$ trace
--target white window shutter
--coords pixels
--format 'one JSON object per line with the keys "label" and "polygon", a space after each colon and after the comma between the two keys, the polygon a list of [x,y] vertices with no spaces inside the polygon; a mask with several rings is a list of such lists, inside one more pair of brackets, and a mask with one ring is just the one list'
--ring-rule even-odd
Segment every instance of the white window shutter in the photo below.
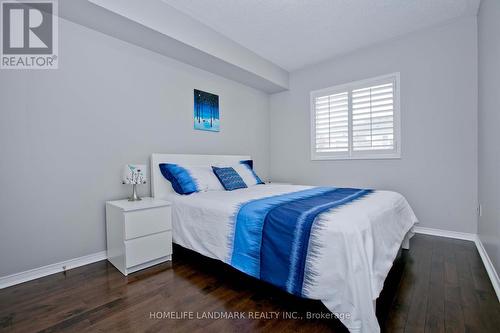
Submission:
{"label": "white window shutter", "polygon": [[400,158],[400,129],[399,72],[375,78],[355,82],[311,92],[311,159],[354,159],[377,158]]}
{"label": "white window shutter", "polygon": [[352,90],[352,134],[353,142],[352,147],[353,151],[366,151],[395,150],[394,107],[394,82],[389,83],[381,84],[358,89]]}
{"label": "white window shutter", "polygon": [[315,130],[315,151],[320,154],[331,153],[348,152],[349,148],[349,132],[348,119],[349,115],[348,100],[348,91],[314,98]]}

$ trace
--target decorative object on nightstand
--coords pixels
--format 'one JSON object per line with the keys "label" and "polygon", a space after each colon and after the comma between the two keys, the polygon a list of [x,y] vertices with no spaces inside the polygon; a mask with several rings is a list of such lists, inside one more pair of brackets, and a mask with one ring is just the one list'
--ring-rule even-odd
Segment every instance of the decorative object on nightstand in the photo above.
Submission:
{"label": "decorative object on nightstand", "polygon": [[122,184],[129,184],[133,185],[133,190],[132,194],[128,200],[131,201],[140,201],[141,199],[137,194],[136,186],[140,184],[146,184],[147,180],[146,179],[146,165],[140,165],[128,164],[124,166],[123,171]]}
{"label": "decorative object on nightstand", "polygon": [[171,211],[170,202],[146,197],[139,201],[118,200],[106,202],[107,259],[125,275],[172,259],[172,234]]}

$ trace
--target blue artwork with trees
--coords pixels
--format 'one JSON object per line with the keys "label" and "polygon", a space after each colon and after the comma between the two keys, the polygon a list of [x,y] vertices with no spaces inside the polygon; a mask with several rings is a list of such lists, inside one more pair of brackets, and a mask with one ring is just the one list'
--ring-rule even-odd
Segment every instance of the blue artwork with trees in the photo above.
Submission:
{"label": "blue artwork with trees", "polygon": [[194,89],[194,128],[199,130],[212,131],[218,132],[220,123],[219,118],[219,99],[218,95],[213,94]]}

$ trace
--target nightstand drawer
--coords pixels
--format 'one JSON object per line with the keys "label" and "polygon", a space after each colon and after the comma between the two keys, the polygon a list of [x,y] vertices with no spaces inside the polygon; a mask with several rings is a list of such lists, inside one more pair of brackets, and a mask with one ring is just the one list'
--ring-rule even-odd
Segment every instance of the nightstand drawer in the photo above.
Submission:
{"label": "nightstand drawer", "polygon": [[171,230],[171,208],[166,206],[164,207],[159,207],[150,209],[125,212],[125,238],[127,240],[168,230]]}
{"label": "nightstand drawer", "polygon": [[172,254],[172,236],[171,231],[167,231],[151,235],[137,238],[125,241],[126,253],[126,266],[127,268],[142,264],[152,260],[167,256]]}

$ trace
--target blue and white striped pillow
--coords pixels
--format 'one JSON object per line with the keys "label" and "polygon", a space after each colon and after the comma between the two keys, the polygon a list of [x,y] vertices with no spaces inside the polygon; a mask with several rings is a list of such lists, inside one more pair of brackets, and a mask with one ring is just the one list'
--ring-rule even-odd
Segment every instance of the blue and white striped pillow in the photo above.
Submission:
{"label": "blue and white striped pillow", "polygon": [[218,179],[214,174],[210,166],[191,166],[163,163],[159,165],[162,175],[171,182],[173,189],[179,194],[190,194],[195,192],[217,190],[224,190],[224,189]]}
{"label": "blue and white striped pillow", "polygon": [[240,176],[247,187],[250,187],[255,185],[264,184],[264,183],[257,175],[253,169],[253,160],[241,160],[238,164],[226,165],[217,165],[217,167],[232,167]]}
{"label": "blue and white striped pillow", "polygon": [[247,186],[240,175],[237,173],[233,167],[216,167],[212,167],[214,173],[217,177],[224,188],[229,191],[242,188],[247,188]]}
{"label": "blue and white striped pillow", "polygon": [[232,167],[235,169],[235,170],[241,177],[247,186],[248,187],[261,184],[265,184],[264,183],[258,176],[253,169],[253,160],[242,160],[244,161],[240,161],[240,164]]}

